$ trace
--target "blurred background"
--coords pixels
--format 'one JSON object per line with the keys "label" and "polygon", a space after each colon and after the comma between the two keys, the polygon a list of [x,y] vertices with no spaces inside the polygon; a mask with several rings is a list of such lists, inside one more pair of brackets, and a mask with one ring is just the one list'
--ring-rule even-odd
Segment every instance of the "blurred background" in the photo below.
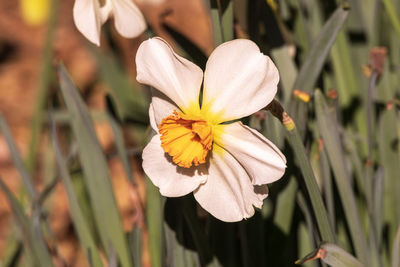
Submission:
{"label": "blurred background", "polygon": [[[0,111],[7,123],[20,154],[27,164],[31,164],[29,172],[36,188],[41,191],[52,185],[51,191],[45,203],[47,219],[54,238],[57,242],[57,251],[68,266],[88,266],[73,229],[65,191],[61,183],[52,184],[54,174],[54,155],[47,153],[50,145],[47,134],[47,112],[52,98],[56,97],[58,89],[55,67],[58,62],[62,62],[68,70],[74,83],[80,90],[89,108],[99,112],[106,111],[106,95],[109,89],[100,71],[95,53],[112,53],[114,61],[123,72],[127,83],[137,87],[134,57],[138,47],[142,41],[148,38],[145,33],[140,37],[130,40],[119,36],[110,22],[103,28],[101,48],[93,47],[76,28],[72,16],[73,0],[53,1],[29,1],[0,1],[0,88]],[[167,25],[193,41],[202,51],[210,53],[214,47],[211,22],[204,5],[203,1],[177,1],[155,3],[137,2],[154,34],[173,42],[171,36],[165,28]],[[144,205],[145,197],[144,180],[140,167],[141,153],[134,153],[130,158],[130,164],[135,165],[137,186],[142,198],[132,198],[128,181],[120,162],[115,156],[115,144],[112,130],[108,123],[96,121],[95,125],[96,133],[102,148],[110,158],[108,162],[114,190],[123,222],[124,230],[128,232],[139,219],[143,225],[143,217],[138,216],[135,207]],[[13,218],[9,203],[3,193],[0,193],[0,259],[4,260],[12,254],[15,247],[16,236]],[[21,178],[14,164],[5,138],[0,134],[0,176],[11,191],[24,201],[24,190],[21,186]],[[130,136],[131,148],[143,137]],[[38,126],[34,118],[41,112],[43,126]],[[144,255],[143,266],[150,266],[148,256]],[[30,149],[35,150],[33,158],[29,159]],[[39,128],[38,132],[34,137],[33,128]],[[108,43],[106,38],[111,38],[113,43]],[[43,17],[34,14],[44,12]],[[143,122],[147,123],[147,111]],[[56,4],[57,11],[52,10]],[[50,44],[45,42],[50,38]],[[146,97],[149,102],[149,92]],[[47,23],[51,19],[51,26]]]}
{"label": "blurred background", "polygon": [[[195,0],[135,1],[148,23],[148,29],[137,38],[127,39],[118,34],[111,19],[102,27],[101,47],[91,45],[77,29],[72,18],[73,0],[0,0],[0,180],[0,266],[175,266],[293,266],[295,261],[318,249],[340,259],[338,266],[358,266],[359,261],[365,266],[400,266],[400,185],[399,114],[400,72],[400,0],[335,1],[301,0],[215,0]],[[135,54],[141,42],[152,36],[160,36],[168,41],[178,53],[191,60],[204,69],[207,58],[218,44],[236,38],[248,38],[256,42],[263,53],[269,55],[278,67],[281,77],[277,98],[295,122],[305,159],[293,142],[293,137],[270,112],[262,111],[244,119],[245,123],[257,129],[275,143],[287,156],[288,168],[285,176],[270,187],[270,195],[254,217],[238,223],[222,223],[195,204],[191,196],[166,200],[144,175],[141,166],[141,152],[151,135],[147,114],[151,90],[136,83]],[[330,241],[325,239],[317,219],[326,215],[334,236]],[[311,177],[320,190],[310,191],[306,180],[307,164],[312,167]],[[326,211],[316,210],[311,192],[321,195]],[[326,247],[321,247],[325,240],[335,244],[350,254]],[[302,264],[309,267],[333,263],[328,261],[312,261]],[[98,222],[101,213],[111,218],[105,226]],[[102,176],[98,193],[89,187],[96,185],[98,176]],[[104,210],[99,210],[96,201],[104,205]],[[114,238],[105,241],[103,233]],[[108,168],[95,170],[99,164]],[[93,123],[85,121],[86,115]]]}

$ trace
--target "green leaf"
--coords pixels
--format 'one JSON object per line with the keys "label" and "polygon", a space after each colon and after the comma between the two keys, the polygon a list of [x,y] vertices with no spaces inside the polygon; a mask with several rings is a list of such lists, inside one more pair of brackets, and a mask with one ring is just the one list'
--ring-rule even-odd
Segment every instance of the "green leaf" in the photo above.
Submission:
{"label": "green leaf", "polygon": [[399,267],[400,265],[400,227],[399,225],[396,236],[393,243],[392,252],[392,267]]}
{"label": "green leaf", "polygon": [[378,130],[378,140],[377,140],[379,156],[378,157],[379,164],[384,168],[384,191],[383,195],[384,207],[384,219],[388,224],[388,231],[389,233],[388,238],[390,243],[392,243],[397,229],[396,229],[400,222],[400,209],[392,209],[400,203],[400,178],[399,165],[400,159],[399,148],[393,146],[399,139],[395,123],[398,119],[395,110],[384,110],[379,117]]}
{"label": "green leaf", "polygon": [[234,22],[233,15],[233,1],[231,0],[227,0],[227,5],[223,11],[222,12],[222,30],[224,39],[224,43],[225,42],[232,40],[234,38],[233,25],[233,20]]}
{"label": "green leaf", "polygon": [[[302,255],[304,255],[315,248],[313,243],[311,242],[310,238],[310,234],[304,222],[301,222],[298,227],[297,229],[298,247],[298,253],[299,257]],[[316,267],[317,265],[313,262],[312,262],[301,263],[303,267]]]}
{"label": "green leaf", "polygon": [[232,40],[234,36],[233,33],[233,1],[229,0],[209,0],[209,5],[211,17],[212,22],[213,26],[214,37],[216,46],[228,41]]}
{"label": "green leaf", "polygon": [[55,155],[60,175],[66,191],[68,198],[69,207],[73,222],[75,230],[76,230],[82,247],[85,252],[88,259],[90,258],[92,267],[103,266],[100,256],[98,252],[96,244],[91,232],[79,203],[73,184],[64,159],[61,152],[56,135],[54,124],[52,130],[52,134],[53,146],[55,151]]}
{"label": "green leaf", "polygon": [[316,250],[300,260],[296,261],[296,264],[301,264],[308,261],[316,259],[320,259],[327,264],[333,267],[344,267],[342,266],[351,267],[363,267],[364,265],[357,260],[357,259],[347,252],[338,246],[333,244],[328,243],[324,243]]}
{"label": "green leaf", "polygon": [[107,162],[99,143],[88,113],[81,98],[63,66],[59,64],[58,69],[58,73],[60,81],[62,94],[68,110],[70,113],[70,121],[74,135],[78,144],[79,155],[83,170],[86,187],[88,191],[96,222],[104,249],[109,253],[110,245],[114,248],[122,266],[131,266],[131,260],[124,233],[120,216],[114,196],[107,166]]}
{"label": "green leaf", "polygon": [[334,198],[332,180],[331,171],[329,165],[327,156],[325,151],[323,149],[320,153],[320,159],[321,171],[323,182],[323,189],[326,203],[330,222],[331,222],[331,226],[335,229],[335,215],[334,202]]}
{"label": "green leaf", "polygon": [[48,27],[45,39],[41,63],[42,64],[41,69],[36,98],[34,102],[35,106],[31,126],[31,136],[29,146],[29,153],[27,161],[28,170],[33,173],[37,157],[37,147],[42,128],[44,113],[46,105],[45,105],[50,87],[51,83],[55,79],[54,70],[52,62],[53,58],[53,48],[58,19],[59,7],[59,0],[50,0],[50,13],[49,20],[47,24]]}
{"label": "green leaf", "polygon": [[360,93],[359,88],[359,84],[356,79],[355,72],[355,66],[356,66],[352,60],[350,46],[345,32],[339,32],[337,36],[336,41],[331,50],[331,56],[332,64],[335,75],[336,87],[338,91],[339,98],[338,99],[341,107],[345,107],[349,105],[355,96]]}
{"label": "green leaf", "polygon": [[148,100],[137,82],[132,83],[126,73],[122,69],[117,60],[113,55],[101,53],[97,48],[92,48],[91,51],[98,63],[100,70],[100,74],[108,86],[110,94],[116,106],[117,112],[120,118],[124,120],[129,119],[146,124],[148,123]]}
{"label": "green leaf", "polygon": [[121,128],[118,124],[117,122],[111,115],[107,114],[108,120],[110,123],[110,125],[114,134],[114,139],[116,147],[118,154],[123,166],[126,175],[131,183],[134,183],[133,171],[132,170],[129,160],[123,137],[123,133]]}
{"label": "green leaf", "polygon": [[23,245],[19,238],[14,234],[14,230],[11,236],[11,237],[7,237],[6,242],[6,247],[3,252],[2,258],[0,261],[0,265],[3,266],[14,266],[15,264],[19,259],[22,253],[23,249]]}
{"label": "green leaf", "polygon": [[[318,77],[320,74],[323,66],[329,53],[330,49],[334,43],[338,34],[346,19],[349,12],[347,7],[344,3],[338,7],[325,24],[313,44],[310,51],[301,67],[293,88],[307,93],[311,95]],[[306,104],[300,103],[293,98],[288,105],[292,114],[296,114],[295,118],[298,125],[301,136],[304,136],[304,132],[306,124]]]}
{"label": "green leaf", "polygon": [[283,102],[285,107],[289,101],[291,97],[292,89],[296,79],[298,72],[294,61],[292,57],[290,56],[289,52],[290,46],[281,46],[283,47],[273,49],[271,52],[271,55],[280,73],[280,78],[283,89]]}
{"label": "green leaf", "polygon": [[37,200],[38,194],[33,184],[31,177],[24,164],[21,157],[10,131],[2,115],[0,113],[0,129],[8,145],[10,152],[11,156],[15,166],[20,174],[25,187],[26,187],[30,201],[33,203]]}
{"label": "green leaf", "polygon": [[201,264],[209,267],[213,266],[218,267],[216,266],[221,266],[218,261],[214,256],[209,245],[208,238],[205,232],[202,228],[199,220],[196,213],[196,204],[193,197],[189,195],[181,198],[181,202],[183,214],[185,220],[188,226],[193,239],[195,245],[198,252]]}
{"label": "green leaf", "polygon": [[337,185],[351,235],[358,258],[364,263],[368,262],[367,243],[362,228],[354,194],[350,181],[350,177],[348,173],[339,133],[338,125],[332,116],[321,92],[318,90],[314,93],[315,99],[317,122],[319,130],[324,142],[324,146],[327,152],[328,157],[334,173],[335,180]]}
{"label": "green leaf", "polygon": [[35,210],[30,219],[25,215],[23,209],[17,200],[0,177],[0,188],[4,193],[10,204],[19,230],[20,230],[22,242],[28,254],[29,259],[33,261],[34,266],[54,266],[49,252],[46,243],[45,243],[41,229],[40,219],[40,215]]}
{"label": "green leaf", "polygon": [[399,18],[398,13],[396,15],[396,8],[393,4],[391,0],[382,0],[383,3],[390,20],[398,36],[400,37],[400,22]]}
{"label": "green leaf", "polygon": [[133,260],[133,266],[136,267],[141,267],[142,265],[142,260],[141,256],[142,250],[142,231],[140,227],[136,225],[133,229],[131,233],[130,232],[128,236],[128,240],[131,250],[131,252]]}
{"label": "green leaf", "polygon": [[295,177],[290,175],[289,181],[285,188],[280,192],[278,198],[277,196],[276,205],[274,219],[274,224],[278,226],[285,235],[289,235],[293,217],[294,213],[296,193],[298,188],[298,185]]}
{"label": "green leaf", "polygon": [[300,70],[294,85],[292,88],[311,93],[314,88],[315,83],[321,71],[327,57],[330,49],[336,39],[337,35],[344,23],[349,12],[347,7],[343,5],[340,5],[325,24],[317,38],[314,43],[307,57]]}
{"label": "green leaf", "polygon": [[325,257],[322,258],[323,262],[324,262],[334,267],[340,267],[344,266],[349,267],[360,267],[364,266],[363,264],[359,262],[356,258],[338,246],[333,244],[326,243],[326,244],[321,245],[320,248],[324,250],[326,254]]}
{"label": "green leaf", "polygon": [[148,177],[146,177],[146,218],[149,235],[149,246],[151,261],[151,266],[155,267],[159,267],[163,266],[163,253],[164,249],[163,234],[163,206],[164,199],[160,194],[157,187],[154,186]]}
{"label": "green leaf", "polygon": [[165,213],[164,228],[166,244],[166,262],[167,266],[181,267],[192,266],[200,266],[200,263],[198,254],[195,250],[191,249],[193,243],[191,238],[188,238],[190,234],[186,223],[182,214],[182,210],[179,205],[181,199],[177,198],[171,198],[166,201],[165,208]]}
{"label": "green leaf", "polygon": [[312,169],[309,161],[303,144],[299,133],[296,127],[293,128],[295,129],[287,131],[287,138],[289,143],[292,148],[299,165],[302,175],[304,181],[307,189],[307,192],[311,200],[312,207],[317,221],[318,228],[322,237],[323,241],[330,242],[334,242],[335,240],[334,233],[330,225],[328,218],[327,212],[323,202],[322,197],[320,192]]}

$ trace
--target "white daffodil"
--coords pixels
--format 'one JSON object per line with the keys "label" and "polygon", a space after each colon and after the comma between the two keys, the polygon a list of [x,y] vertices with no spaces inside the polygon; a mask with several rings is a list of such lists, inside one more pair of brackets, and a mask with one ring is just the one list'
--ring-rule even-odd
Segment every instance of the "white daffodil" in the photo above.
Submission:
{"label": "white daffodil", "polygon": [[136,37],[142,33],[146,28],[146,22],[141,12],[135,4],[130,0],[105,0],[105,4],[101,7],[100,6],[99,0],[75,0],[73,11],[74,22],[79,31],[91,42],[99,46],[100,44],[100,37],[101,27],[109,17],[113,16],[116,29],[121,35],[127,38],[131,38]]}
{"label": "white daffodil", "polygon": [[[256,44],[249,40],[240,39],[227,42],[217,47],[208,59],[203,81],[203,72],[199,67],[176,54],[166,42],[159,38],[152,38],[142,43],[138,50],[136,58],[138,82],[154,87],[149,113],[152,127],[157,133],[143,151],[143,167],[145,172],[156,186],[160,188],[161,194],[168,197],[178,197],[193,192],[195,198],[202,207],[218,219],[229,222],[238,221],[250,217],[254,214],[254,206],[260,208],[268,194],[267,184],[273,182],[282,177],[286,167],[286,159],[279,149],[261,134],[240,122],[226,123],[249,115],[268,105],[273,99],[276,93],[279,76],[277,69],[269,57],[262,54]],[[203,91],[200,90],[203,82]]]}

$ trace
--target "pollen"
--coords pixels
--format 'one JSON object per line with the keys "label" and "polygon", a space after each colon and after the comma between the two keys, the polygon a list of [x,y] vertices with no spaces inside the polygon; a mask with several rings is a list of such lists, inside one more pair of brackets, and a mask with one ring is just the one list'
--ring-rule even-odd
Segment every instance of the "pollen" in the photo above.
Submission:
{"label": "pollen", "polygon": [[212,128],[210,124],[199,116],[184,114],[180,112],[174,111],[173,114],[163,119],[160,125],[158,126],[161,140],[161,145],[165,152],[171,156],[174,163],[181,167],[189,168],[193,165],[197,166],[206,162],[206,158],[209,151],[211,150],[213,141]]}

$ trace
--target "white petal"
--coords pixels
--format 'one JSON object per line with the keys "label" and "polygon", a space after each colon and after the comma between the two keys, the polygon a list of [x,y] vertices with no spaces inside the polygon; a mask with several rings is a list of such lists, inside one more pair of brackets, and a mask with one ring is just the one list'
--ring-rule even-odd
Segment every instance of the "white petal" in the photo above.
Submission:
{"label": "white petal", "polygon": [[158,129],[156,121],[155,116],[153,105],[154,104],[150,103],[149,110],[149,118],[150,124],[153,130],[157,133],[158,133]]}
{"label": "white petal", "polygon": [[209,175],[206,183],[200,185],[198,189],[194,191],[194,197],[202,207],[215,217],[223,221],[230,222],[239,221],[245,218],[251,217],[255,213],[253,205],[257,207],[261,207],[264,199],[267,195],[267,190],[265,186],[256,186],[252,185],[250,178],[239,162],[235,160],[231,154],[214,144],[213,147],[213,152],[210,159]]}
{"label": "white petal", "polygon": [[174,110],[179,111],[179,108],[166,96],[159,91],[154,89],[151,90],[152,94],[152,103],[154,111],[155,122],[157,126],[161,123],[162,119],[168,116],[172,115]]}
{"label": "white petal", "polygon": [[113,14],[114,18],[115,26],[118,32],[123,36],[127,38],[132,38],[138,36],[145,31],[146,27],[146,23],[144,18],[141,12],[135,4],[130,0],[111,0],[113,5]]}
{"label": "white petal", "polygon": [[141,83],[146,84],[162,92],[181,108],[185,113],[185,109],[192,108],[194,104],[198,108],[200,88],[202,81],[203,74],[201,69],[193,63],[174,53],[171,47],[161,38],[153,38],[143,42],[138,49],[136,57],[137,73],[137,81]]}
{"label": "white petal", "polygon": [[136,0],[137,3],[146,4],[154,5],[161,4],[166,1],[164,0]]}
{"label": "white petal", "polygon": [[242,39],[237,39],[218,46],[213,52],[208,60],[204,77],[204,91],[203,104],[215,113],[220,113],[220,117],[221,122],[241,118],[249,115],[261,109],[270,103],[273,99],[276,93],[279,80],[279,74],[277,69],[271,59],[261,53],[257,45],[253,41]]}
{"label": "white petal", "polygon": [[105,0],[105,1],[104,5],[100,8],[101,20],[101,21],[102,26],[111,15],[113,8],[112,0]]}
{"label": "white petal", "polygon": [[161,146],[160,135],[155,135],[150,142],[145,148],[142,155],[143,161],[143,168],[146,174],[156,186],[160,188],[160,192],[163,196],[170,197],[177,197],[185,195],[193,191],[201,184],[207,181],[207,170],[205,165],[189,168],[182,168],[173,163],[170,156],[166,155]]}
{"label": "white petal", "polygon": [[240,121],[232,124],[220,125],[214,128],[216,138],[214,141],[232,154],[239,162],[250,176],[252,180],[253,184],[260,185],[271,183],[282,177],[285,171],[286,165],[286,158],[275,145],[261,134],[255,130],[242,124]]}
{"label": "white petal", "polygon": [[100,31],[102,23],[102,17],[100,13],[100,8],[99,4],[97,0],[76,0],[73,9],[73,16],[75,24],[79,31],[90,41],[95,44],[99,46],[100,44]]}

